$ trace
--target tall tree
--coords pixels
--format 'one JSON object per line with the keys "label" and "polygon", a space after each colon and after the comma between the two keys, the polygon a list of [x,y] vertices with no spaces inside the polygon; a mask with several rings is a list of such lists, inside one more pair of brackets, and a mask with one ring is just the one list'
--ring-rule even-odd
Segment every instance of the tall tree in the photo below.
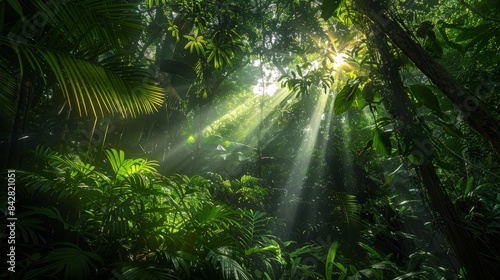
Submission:
{"label": "tall tree", "polygon": [[[414,167],[421,180],[425,194],[429,199],[429,204],[447,237],[458,257],[466,268],[468,276],[472,279],[488,279],[493,276],[488,271],[484,261],[479,253],[476,243],[460,219],[449,197],[445,192],[444,187],[440,180],[432,163],[432,154],[427,154],[426,158],[421,158]],[[389,112],[393,112],[393,117],[400,120],[404,126],[399,133],[402,138],[411,133],[413,136],[412,142],[427,143],[425,148],[429,149],[433,149],[431,140],[426,136],[424,131],[419,123],[415,121],[415,113],[411,111],[412,106],[399,73],[400,67],[397,63],[397,59],[392,54],[384,35],[382,35],[378,27],[374,27],[372,32],[375,45],[380,55],[380,64],[381,70],[391,91],[384,96],[385,101],[384,103],[388,108]],[[422,148],[417,143],[410,144],[415,148]]]}
{"label": "tall tree", "polygon": [[[361,14],[356,20],[358,24],[367,24],[363,17],[367,16],[369,24],[373,28],[365,28],[365,35],[376,43],[368,47],[374,48],[379,54],[379,67],[392,93],[391,95],[385,94],[383,101],[388,111],[405,126],[400,132],[400,138],[404,141],[402,154],[409,155],[408,151],[404,152],[405,149],[424,149],[418,153],[421,157],[415,167],[425,191],[429,198],[429,205],[433,213],[443,221],[443,230],[469,275],[470,279],[489,279],[494,275],[495,267],[485,263],[481,253],[478,249],[478,243],[464,227],[449,197],[444,191],[444,187],[432,164],[434,149],[432,142],[426,135],[425,131],[417,121],[417,115],[410,101],[399,72],[401,66],[385,40],[385,36],[389,37],[391,43],[412,61],[444,94],[455,106],[469,125],[473,129],[491,144],[492,148],[499,154],[500,148],[500,124],[497,118],[480,105],[474,97],[440,64],[422,47],[414,40],[412,35],[404,25],[398,14],[385,3],[377,1],[360,1],[356,0],[352,2]],[[323,1],[323,16],[327,17],[340,8],[345,9],[350,1]],[[409,135],[413,138],[408,139]]]}
{"label": "tall tree", "polygon": [[381,4],[375,1],[367,1],[355,0],[357,7],[379,27],[404,54],[442,91],[462,114],[467,123],[479,134],[490,143],[495,152],[500,156],[500,121],[483,107],[476,98],[469,93],[443,66],[435,61],[427,51],[413,40],[411,35],[401,26],[398,16],[388,10]]}

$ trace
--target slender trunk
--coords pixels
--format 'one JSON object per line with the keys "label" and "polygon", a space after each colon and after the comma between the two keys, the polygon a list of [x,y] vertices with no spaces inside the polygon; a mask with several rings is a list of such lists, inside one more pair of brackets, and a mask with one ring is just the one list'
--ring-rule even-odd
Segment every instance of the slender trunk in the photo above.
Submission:
{"label": "slender trunk", "polygon": [[[391,53],[387,42],[384,35],[376,31],[373,39],[380,54],[381,66],[381,71],[391,89],[392,95],[386,93],[384,97],[386,105],[395,118],[400,120],[403,125],[400,130],[400,134],[403,135],[411,131],[416,136],[413,140],[413,145],[414,149],[420,149],[413,154],[422,155],[420,164],[415,165],[415,169],[422,182],[422,185],[429,200],[429,205],[435,216],[436,226],[445,233],[455,253],[467,271],[469,279],[488,279],[486,271],[483,267],[483,262],[478,252],[475,241],[470,234],[465,228],[450,199],[446,194],[438,176],[432,163],[433,149],[432,141],[419,129],[419,123],[414,119],[415,114],[411,110],[412,107],[399,73],[399,68],[394,62],[396,60]],[[380,30],[374,26],[374,30]],[[425,142],[425,146],[420,144]]]}
{"label": "slender trunk", "polygon": [[6,167],[9,168],[18,168],[20,163],[23,143],[22,142],[22,137],[26,131],[27,125],[28,124],[29,106],[31,93],[33,89],[33,80],[32,76],[28,74],[24,74],[21,81],[17,103],[16,115],[13,123],[13,127],[10,140],[10,144],[8,152]]}
{"label": "slender trunk", "polygon": [[479,101],[473,96],[441,65],[434,60],[420,45],[413,41],[410,35],[396,22],[389,17],[387,12],[374,7],[373,1],[359,0],[355,0],[356,5],[361,9],[363,13],[375,23],[407,57],[434,83],[462,114],[467,123],[479,134],[489,142],[499,157],[500,155],[500,121],[479,105]]}

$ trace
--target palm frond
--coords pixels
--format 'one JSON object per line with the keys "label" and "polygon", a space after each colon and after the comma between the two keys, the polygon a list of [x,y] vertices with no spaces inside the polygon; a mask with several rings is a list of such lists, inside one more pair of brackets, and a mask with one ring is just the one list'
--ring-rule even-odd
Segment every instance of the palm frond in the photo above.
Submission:
{"label": "palm frond", "polygon": [[243,212],[243,219],[240,235],[240,242],[244,245],[244,249],[248,249],[253,246],[257,245],[261,238],[267,234],[266,226],[269,219],[264,212],[254,211],[250,209]]}
{"label": "palm frond", "polygon": [[176,279],[181,279],[174,274],[171,270],[159,267],[156,263],[152,264],[142,263],[121,263],[118,268],[113,271],[113,273],[118,279],[131,280],[166,280],[170,279],[174,280]]}
{"label": "palm frond", "polygon": [[18,221],[16,224],[16,230],[20,240],[27,244],[37,245],[41,243],[45,243],[46,241],[44,237],[44,233],[45,233],[47,229],[44,220],[37,217],[30,217],[31,215],[24,212],[18,215]]}
{"label": "palm frond", "polygon": [[223,279],[240,280],[249,280],[252,278],[239,263],[235,260],[229,256],[221,252],[212,250],[207,254],[207,260],[209,261],[213,268],[219,268],[221,272]]}
{"label": "palm frond", "polygon": [[359,204],[358,204],[355,196],[348,194],[339,192],[335,192],[333,196],[333,205],[336,205],[336,209],[340,210],[343,214],[343,218],[345,223],[350,226],[354,226],[355,227],[360,226],[361,222],[359,214]]}
{"label": "palm frond", "polygon": [[98,267],[104,263],[100,256],[92,252],[82,250],[77,246],[71,243],[62,242],[54,244],[55,248],[44,256],[33,265],[39,266],[39,269],[30,270],[26,275],[26,279],[38,279],[41,277],[49,275],[58,276],[64,279],[90,279]]}
{"label": "palm frond", "polygon": [[[125,154],[122,150],[118,151],[114,149],[106,150],[106,155],[117,178],[130,178],[135,181],[141,178],[139,177],[134,177],[134,175],[156,175],[158,171],[154,168],[158,165],[156,161],[149,161],[145,159],[141,158],[131,159],[125,159]],[[137,181],[138,184],[142,182]]]}
{"label": "palm frond", "polygon": [[182,105],[183,99],[175,88],[171,85],[167,85],[165,88],[165,96],[167,108],[175,110],[180,110],[182,109]]}
{"label": "palm frond", "polygon": [[194,220],[198,226],[203,227],[217,227],[215,228],[222,227],[232,225],[239,225],[238,221],[235,219],[235,215],[237,212],[224,205],[206,205],[194,215]]}
{"label": "palm frond", "polygon": [[166,261],[172,265],[176,271],[180,271],[182,268],[182,270],[187,276],[189,279],[191,272],[191,268],[192,264],[199,262],[199,257],[197,256],[184,251],[178,251],[170,252],[166,250],[161,250],[160,252],[163,257],[164,257]]}
{"label": "palm frond", "polygon": [[[134,54],[137,50],[137,45],[143,33],[142,15],[137,11],[138,3],[120,4],[113,0],[93,1],[46,1],[36,0],[24,5],[27,21],[34,21],[38,17],[46,20],[30,32],[26,32],[26,21],[21,19],[10,24],[4,33],[10,36],[0,37],[3,59],[15,68],[6,70],[9,75],[19,74],[36,73],[45,86],[50,87],[58,94],[62,94],[71,109],[77,111],[80,116],[102,117],[106,114],[118,113],[125,117],[154,112],[163,105],[164,89],[157,87],[147,71],[140,64],[131,64],[135,59]],[[11,95],[16,94],[13,86],[17,86],[12,79],[7,79],[0,84],[1,89]],[[12,107],[1,100],[8,98],[3,92],[0,96],[0,106],[5,107],[8,114]]]}
{"label": "palm frond", "polygon": [[47,37],[43,32],[38,32],[35,39],[38,43],[52,49],[64,50],[70,42],[71,49],[75,50],[79,49],[83,46],[90,45],[95,46],[97,42],[102,42],[116,50],[122,51],[126,50],[130,51],[133,43],[138,41],[143,31],[141,14],[137,12],[137,5],[134,3],[118,3],[113,0],[103,0],[83,1],[69,0],[64,2],[53,0],[48,1],[36,0],[32,2],[32,8],[35,13],[39,13],[46,16],[46,28],[52,35]]}
{"label": "palm frond", "polygon": [[123,117],[155,112],[163,103],[163,89],[155,86],[153,81],[147,77],[148,73],[140,68],[124,65],[124,63],[107,64],[108,68],[102,65],[64,53],[28,46],[19,46],[19,61],[26,61],[39,76],[43,77],[46,84],[53,79],[57,84],[56,91],[60,91],[67,101],[70,108],[76,110],[81,115],[91,115],[95,117],[102,117],[106,113],[120,113]]}

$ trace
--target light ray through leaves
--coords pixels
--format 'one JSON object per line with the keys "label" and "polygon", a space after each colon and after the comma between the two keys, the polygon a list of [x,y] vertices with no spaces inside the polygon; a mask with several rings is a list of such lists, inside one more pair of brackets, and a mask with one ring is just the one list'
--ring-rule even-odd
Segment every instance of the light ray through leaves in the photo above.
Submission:
{"label": "light ray through leaves", "polygon": [[[282,215],[288,218],[289,221],[293,221],[297,213],[298,206],[303,195],[304,184],[307,178],[307,173],[317,140],[318,134],[319,133],[323,114],[326,106],[329,95],[320,94],[314,109],[311,113],[311,118],[310,125],[305,129],[301,144],[295,159],[295,165],[292,170],[287,188],[288,193],[286,198],[284,197],[281,198],[282,201],[290,201],[288,207],[282,207],[281,211],[287,211]],[[288,229],[288,234],[291,234],[290,229]],[[291,223],[287,225],[290,227]]]}

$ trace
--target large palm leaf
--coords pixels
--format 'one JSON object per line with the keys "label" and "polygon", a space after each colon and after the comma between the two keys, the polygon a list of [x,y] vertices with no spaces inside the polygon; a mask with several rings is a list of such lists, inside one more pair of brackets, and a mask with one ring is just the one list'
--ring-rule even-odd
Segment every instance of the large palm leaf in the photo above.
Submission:
{"label": "large palm leaf", "polygon": [[[141,14],[137,12],[137,3],[119,4],[112,0],[96,1],[85,1],[69,0],[61,2],[36,0],[22,5],[26,20],[19,19],[8,21],[8,17],[3,16],[8,22],[0,39],[0,47],[2,51],[2,58],[18,67],[13,69],[0,68],[1,76],[21,76],[33,72],[44,85],[63,96],[66,104],[81,115],[102,116],[106,113],[119,113],[123,116],[134,116],[141,113],[150,113],[163,104],[163,89],[156,86],[143,66],[135,61],[134,54],[143,32],[141,21]],[[2,83],[2,98],[13,92],[11,84]],[[34,24],[37,14],[46,20],[42,23]],[[31,28],[32,32],[26,32],[27,28]]]}
{"label": "large palm leaf", "polygon": [[71,243],[63,242],[54,244],[53,249],[34,263],[40,267],[39,269],[29,271],[26,275],[24,279],[39,279],[43,276],[51,275],[55,278],[60,277],[64,279],[89,279],[95,272],[98,266],[102,265],[103,261],[100,256],[92,252],[86,251]]}

